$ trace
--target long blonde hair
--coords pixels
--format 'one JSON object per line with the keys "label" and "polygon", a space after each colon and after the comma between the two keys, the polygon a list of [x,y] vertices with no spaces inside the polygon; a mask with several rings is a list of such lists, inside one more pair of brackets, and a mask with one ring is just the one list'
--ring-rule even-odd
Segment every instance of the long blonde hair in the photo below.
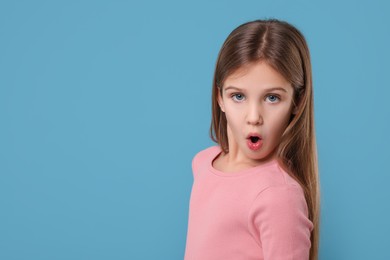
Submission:
{"label": "long blonde hair", "polygon": [[244,23],[232,31],[224,42],[217,59],[213,81],[212,92],[212,117],[210,129],[210,136],[213,141],[219,144],[224,153],[228,153],[227,123],[226,116],[221,110],[217,100],[218,91],[222,91],[222,87],[227,77],[245,65],[260,61],[264,61],[280,73],[292,84],[294,91],[293,104],[298,108],[297,113],[291,115],[289,124],[285,130],[277,150],[277,157],[281,166],[301,185],[304,191],[309,213],[309,218],[313,223],[314,227],[311,234],[310,260],[318,260],[320,213],[320,190],[317,151],[314,122],[314,105],[311,63],[309,50],[305,38],[299,30],[289,23],[276,19],[268,19],[266,20],[256,20]]}

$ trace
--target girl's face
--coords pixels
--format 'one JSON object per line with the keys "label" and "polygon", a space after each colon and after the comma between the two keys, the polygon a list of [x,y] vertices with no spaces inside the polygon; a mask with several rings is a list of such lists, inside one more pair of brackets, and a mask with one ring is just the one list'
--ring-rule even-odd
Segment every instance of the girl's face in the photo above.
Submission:
{"label": "girl's face", "polygon": [[[274,157],[275,148],[279,145],[282,135],[289,122],[291,113],[296,113],[293,109],[292,96],[293,98],[293,88],[289,82],[278,72],[264,62],[258,62],[240,69],[226,78],[222,89],[222,96],[218,93],[218,102],[227,119],[227,129],[229,148],[229,152],[232,156],[248,158],[258,161],[267,161]],[[260,135],[260,141],[253,143],[247,135],[256,134]]]}

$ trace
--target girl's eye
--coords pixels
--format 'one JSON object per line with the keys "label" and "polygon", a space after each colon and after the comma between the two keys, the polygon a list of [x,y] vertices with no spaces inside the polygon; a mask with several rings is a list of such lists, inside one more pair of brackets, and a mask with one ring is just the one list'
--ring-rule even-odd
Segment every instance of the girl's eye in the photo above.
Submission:
{"label": "girl's eye", "polygon": [[[243,95],[239,94],[232,94],[231,96],[233,99],[234,100],[236,100],[240,102],[241,100],[242,102]],[[238,97],[238,99],[234,99],[235,98],[233,97]]]}
{"label": "girl's eye", "polygon": [[276,100],[280,100],[280,98],[278,96],[274,95],[268,95],[268,97],[273,97],[270,99],[271,103],[275,103]]}
{"label": "girl's eye", "polygon": [[[239,93],[234,93],[236,94],[232,94],[231,96],[234,101],[239,102],[243,101],[244,97],[243,95]],[[276,103],[279,99],[280,101],[280,97],[276,95],[269,95],[266,97],[271,97],[271,99],[269,99],[271,103]]]}

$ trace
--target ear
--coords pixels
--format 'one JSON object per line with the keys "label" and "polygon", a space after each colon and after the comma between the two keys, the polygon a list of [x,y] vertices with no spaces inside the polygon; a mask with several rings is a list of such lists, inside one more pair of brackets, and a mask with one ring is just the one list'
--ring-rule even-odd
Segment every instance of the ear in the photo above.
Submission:
{"label": "ear", "polygon": [[220,108],[224,113],[225,111],[224,105],[223,101],[223,98],[221,97],[220,88],[217,88],[218,92],[218,96],[217,97],[218,103],[220,107]]}

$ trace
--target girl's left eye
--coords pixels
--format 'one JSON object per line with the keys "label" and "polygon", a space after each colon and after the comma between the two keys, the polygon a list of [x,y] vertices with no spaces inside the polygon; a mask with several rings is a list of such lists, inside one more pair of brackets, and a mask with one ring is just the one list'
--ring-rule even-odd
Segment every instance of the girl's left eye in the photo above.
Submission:
{"label": "girl's left eye", "polygon": [[276,103],[273,101],[277,101],[274,99],[280,100],[280,98],[278,96],[274,95],[268,95],[268,97],[273,97],[271,101],[271,103]]}

